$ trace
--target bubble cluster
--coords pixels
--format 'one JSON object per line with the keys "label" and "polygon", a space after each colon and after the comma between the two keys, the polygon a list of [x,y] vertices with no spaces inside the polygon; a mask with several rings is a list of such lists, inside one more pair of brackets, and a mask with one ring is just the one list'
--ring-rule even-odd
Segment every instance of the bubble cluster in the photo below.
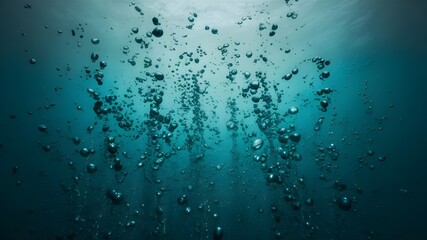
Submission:
{"label": "bubble cluster", "polygon": [[[67,50],[76,48],[74,54],[59,54],[68,60],[54,59],[53,73],[61,80],[52,79],[48,88],[55,89],[51,96],[43,96],[43,103],[23,114],[11,113],[10,120],[21,123],[23,116],[36,119],[29,125],[36,134],[38,151],[55,160],[51,165],[67,168],[61,188],[76,210],[69,228],[59,229],[58,239],[114,239],[138,237],[142,239],[312,239],[345,238],[341,230],[330,230],[327,223],[341,223],[359,212],[361,198],[365,198],[365,182],[356,177],[350,180],[349,171],[365,176],[366,172],[375,172],[392,159],[391,155],[381,152],[376,143],[375,134],[383,129],[388,115],[375,118],[376,126],[368,126],[369,119],[357,126],[350,126],[351,115],[340,111],[343,107],[343,89],[351,87],[342,84],[342,76],[331,62],[327,49],[314,47],[321,36],[310,39],[300,39],[313,24],[298,1],[287,0],[276,3],[262,3],[262,8],[253,10],[250,3],[238,11],[231,11],[234,3],[226,6],[233,14],[217,22],[209,18],[217,13],[209,9],[198,12],[176,12],[169,14],[148,1],[143,4],[128,3],[130,10],[123,21],[117,22],[106,16],[107,26],[75,22],[69,29],[53,30],[54,36]],[[24,59],[25,65],[33,71],[38,68],[32,54],[40,58],[43,65],[51,60],[40,56],[30,49]],[[353,94],[362,97],[371,119],[376,106],[368,96],[366,88],[365,92]],[[14,178],[22,176],[21,164],[8,168]],[[25,186],[27,181],[16,179],[15,184]],[[1,143],[0,152],[7,148],[7,143]],[[357,108],[349,105],[355,117]],[[65,114],[58,118],[58,107]],[[33,7],[27,3],[24,8],[28,10]],[[325,57],[316,56],[320,51]]]}

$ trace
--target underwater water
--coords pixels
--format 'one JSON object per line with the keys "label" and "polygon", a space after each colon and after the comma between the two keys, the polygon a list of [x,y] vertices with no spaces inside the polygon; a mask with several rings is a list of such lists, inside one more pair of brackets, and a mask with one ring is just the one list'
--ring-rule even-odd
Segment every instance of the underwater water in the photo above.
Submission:
{"label": "underwater water", "polygon": [[339,1],[277,0],[265,1],[149,0],[136,2],[117,0],[22,0],[7,1],[0,1],[0,77],[1,81],[0,150],[0,239],[339,239],[427,239],[425,215],[426,209],[426,110],[427,22],[424,14],[427,4],[422,1]]}

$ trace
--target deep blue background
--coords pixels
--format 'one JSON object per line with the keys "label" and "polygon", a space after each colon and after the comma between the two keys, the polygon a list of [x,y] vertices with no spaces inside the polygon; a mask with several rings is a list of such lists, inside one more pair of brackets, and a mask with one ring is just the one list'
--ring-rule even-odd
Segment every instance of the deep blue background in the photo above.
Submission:
{"label": "deep blue background", "polygon": [[[147,1],[137,2],[145,15],[140,15],[131,3],[124,1],[0,1],[0,103],[0,188],[0,239],[101,239],[104,233],[111,231],[113,239],[212,239],[212,230],[219,225],[225,229],[224,239],[274,239],[275,232],[280,232],[284,239],[301,239],[309,233],[312,239],[425,239],[426,166],[426,81],[427,27],[423,11],[427,6],[421,1],[400,2],[396,1],[291,1],[289,6],[283,1],[219,1],[213,2]],[[269,151],[279,146],[276,138],[264,135],[257,125],[251,99],[241,97],[242,89],[249,84],[241,74],[248,70],[253,81],[257,70],[266,73],[269,94],[273,96],[276,112],[285,119],[276,127],[294,125],[303,138],[296,147],[303,159],[289,162],[291,167],[283,184],[266,184],[266,174],[252,156],[263,152],[270,156],[268,165],[283,161]],[[179,125],[169,145],[161,141],[161,151],[171,152],[174,146],[183,148],[166,160],[158,172],[151,169],[157,154],[146,123],[150,107],[144,100],[151,88],[164,91],[161,114],[169,113]],[[112,114],[99,119],[92,109],[94,102],[86,88],[93,88],[102,95],[115,95],[124,115],[135,121],[131,132],[120,129]],[[84,73],[85,64],[93,71],[99,64],[90,61],[91,52],[96,52],[108,63],[102,87]],[[113,135],[120,146],[119,155],[125,169],[118,172],[111,169],[113,157],[107,153],[105,139]],[[319,148],[334,144],[340,153],[337,161],[327,160],[333,167],[329,170],[315,160]],[[283,189],[293,187],[298,201],[313,197],[315,205],[295,211],[284,199]],[[195,104],[191,100],[196,86],[182,75],[195,73],[205,68],[204,77],[198,77],[199,87],[208,89]],[[310,60],[317,56],[331,60],[331,78],[319,80],[320,72]],[[333,89],[329,111],[321,112],[315,90],[326,87]],[[116,207],[105,195],[106,189],[117,189],[125,194],[125,202]],[[148,38],[145,34],[154,28],[150,18],[157,16],[165,33],[161,38]],[[354,198],[352,211],[339,210],[333,200],[344,195]],[[226,122],[232,118],[232,109],[226,106],[230,99],[236,99],[235,117],[239,127],[236,131],[227,130]],[[139,27],[139,35],[150,44],[148,48],[142,48],[135,42],[131,27]],[[192,212],[185,215],[185,206],[178,206],[176,199],[183,194],[187,194]],[[198,48],[202,53],[199,64],[178,57],[185,52],[199,56]],[[264,139],[264,147],[256,152],[249,147],[256,138]],[[300,72],[289,81],[280,79],[296,66]],[[165,81],[154,81],[148,75],[158,71],[165,74]],[[96,152],[88,157],[80,156],[81,147],[93,148]],[[349,187],[342,193],[332,186],[337,179]],[[86,163],[96,163],[98,170],[94,175],[86,172]],[[186,28],[189,23],[187,16],[197,11],[193,29]],[[294,116],[284,115],[290,106],[297,106],[300,112]],[[324,122],[319,133],[313,130],[314,123],[323,116]],[[190,147],[186,143],[189,135],[202,137]],[[233,82],[226,78],[231,69],[239,71]],[[267,36],[273,23],[279,26],[274,37]],[[145,56],[153,60],[153,67],[143,68]],[[268,57],[268,63],[252,61],[261,54]],[[216,47],[229,44],[228,53],[222,54]],[[166,213],[161,217],[155,214],[157,206],[162,206]],[[220,31],[217,35],[205,30],[205,24]],[[299,14],[295,20],[285,16],[292,10]],[[37,128],[42,123],[48,127],[47,133],[41,133]],[[70,139],[77,136],[83,140],[77,147]],[[100,45],[91,45],[90,38],[100,38]],[[283,96],[279,104],[273,84]],[[207,118],[202,118],[192,111],[198,108]],[[205,154],[202,161],[194,162],[195,155]],[[110,125],[110,132],[102,132],[102,124]],[[136,55],[136,65],[132,66],[127,60]],[[157,226],[161,226],[159,237],[152,236]],[[255,53],[251,60],[245,57],[247,50]],[[129,229],[125,225],[133,219],[137,224]],[[49,152],[42,151],[43,144],[52,146]],[[131,52],[123,54],[123,46],[129,46]],[[147,79],[144,83],[135,82],[136,77]],[[123,184],[116,181],[127,172]],[[279,209],[278,214],[271,211],[272,204]],[[160,183],[151,183],[150,178],[161,179]],[[259,31],[260,22],[266,26],[266,30]],[[374,150],[374,156],[367,157],[368,150]],[[377,160],[379,156],[386,156],[384,163]],[[139,160],[146,151],[148,160]],[[87,128],[92,125],[95,129],[89,134]],[[139,168],[137,164],[145,161],[145,167]],[[188,81],[188,89],[179,86]],[[273,218],[278,216],[282,219],[278,224]],[[34,57],[37,64],[28,63]],[[257,137],[248,137],[254,131]],[[18,173],[12,175],[15,165]]]}

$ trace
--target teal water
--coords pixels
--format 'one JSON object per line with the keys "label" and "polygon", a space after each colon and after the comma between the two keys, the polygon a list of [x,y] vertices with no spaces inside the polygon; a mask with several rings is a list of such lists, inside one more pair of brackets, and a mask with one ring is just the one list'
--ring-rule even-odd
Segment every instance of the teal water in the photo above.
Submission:
{"label": "teal water", "polygon": [[425,210],[424,147],[426,143],[425,80],[427,29],[423,11],[427,6],[421,1],[307,1],[138,1],[19,1],[0,2],[0,60],[1,86],[0,146],[1,178],[0,239],[426,239],[423,214]]}

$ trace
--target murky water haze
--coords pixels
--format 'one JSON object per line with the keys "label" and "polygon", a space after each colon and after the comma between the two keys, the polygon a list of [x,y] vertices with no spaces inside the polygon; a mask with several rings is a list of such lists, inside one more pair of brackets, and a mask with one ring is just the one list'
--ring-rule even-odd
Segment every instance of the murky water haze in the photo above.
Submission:
{"label": "murky water haze", "polygon": [[[2,186],[0,239],[426,239],[422,213],[426,211],[424,170],[426,166],[423,149],[426,144],[425,77],[427,31],[423,10],[426,4],[421,1],[286,1],[143,1],[133,3],[125,1],[1,1],[0,6],[0,66],[1,80],[0,151]],[[163,35],[156,38],[153,17],[158,18]]]}

